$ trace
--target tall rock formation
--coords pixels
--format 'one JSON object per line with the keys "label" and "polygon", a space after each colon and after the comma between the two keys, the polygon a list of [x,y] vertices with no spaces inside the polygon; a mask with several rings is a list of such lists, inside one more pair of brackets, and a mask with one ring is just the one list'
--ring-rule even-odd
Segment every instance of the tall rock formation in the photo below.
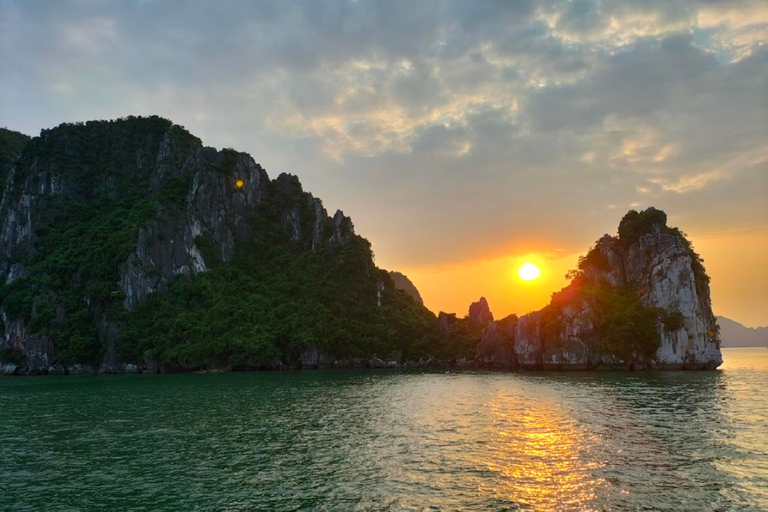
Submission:
{"label": "tall rock formation", "polygon": [[488,303],[485,297],[481,297],[478,301],[471,304],[469,308],[468,318],[476,324],[479,325],[485,325],[493,321],[494,319]]}
{"label": "tall rock formation", "polygon": [[[372,330],[396,311],[386,305],[395,288],[389,275],[374,266],[368,242],[356,235],[351,220],[340,211],[329,217],[320,200],[303,191],[298,178],[284,173],[272,181],[249,154],[203,147],[201,141],[173,122],[154,117],[60,125],[31,140],[12,164],[0,207],[0,360],[15,360],[33,374],[56,370],[57,365],[88,363],[105,371],[120,371],[126,362],[184,368],[207,363],[258,365],[281,359],[289,365],[302,351],[327,340],[323,333],[334,332],[329,351],[359,353],[369,350],[355,345],[357,339],[380,340],[388,333]],[[242,326],[198,319],[213,308],[220,308],[219,316],[241,314],[250,318]],[[371,320],[340,333],[334,330],[349,314]],[[185,322],[155,316],[158,307],[167,308],[172,318],[199,309],[199,314]],[[253,288],[228,289],[235,271]],[[152,308],[133,313],[157,293],[170,299],[158,299]],[[397,297],[398,309],[412,307]],[[205,281],[194,277],[211,273]]]}
{"label": "tall rock formation", "polygon": [[711,308],[709,281],[700,258],[680,230],[666,226],[666,213],[650,208],[642,212],[630,211],[619,224],[619,237],[603,236],[579,263],[579,270],[572,272],[572,284],[554,295],[551,303],[543,310],[520,317],[515,330],[514,349],[519,365],[526,368],[554,369],[603,367],[637,369],[646,368],[671,369],[714,369],[722,363],[716,321]]}

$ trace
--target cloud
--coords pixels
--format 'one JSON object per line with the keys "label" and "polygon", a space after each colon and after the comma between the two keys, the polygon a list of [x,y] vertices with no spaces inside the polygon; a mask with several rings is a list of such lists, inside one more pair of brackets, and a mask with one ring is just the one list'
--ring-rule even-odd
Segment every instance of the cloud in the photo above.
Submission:
{"label": "cloud", "polygon": [[208,144],[247,150],[272,173],[297,172],[308,190],[353,216],[359,231],[373,240],[380,260],[389,266],[435,264],[503,255],[519,240],[537,240],[550,250],[576,250],[602,232],[613,232],[620,211],[636,204],[670,205],[683,220],[709,219],[708,207],[716,200],[724,222],[736,227],[753,222],[750,212],[768,193],[757,171],[766,165],[759,151],[768,135],[765,92],[768,88],[768,10],[762,2],[626,1],[414,2],[328,0],[302,3],[233,1],[223,5],[200,1],[80,2],[35,2],[6,0],[0,4],[0,124],[31,133],[67,121],[158,113],[186,126]]}
{"label": "cloud", "polygon": [[685,193],[701,189],[712,183],[725,179],[728,175],[718,169],[715,169],[698,174],[679,177],[675,182],[671,183],[666,180],[653,178],[648,182],[660,184],[663,191],[670,191],[678,193]]}

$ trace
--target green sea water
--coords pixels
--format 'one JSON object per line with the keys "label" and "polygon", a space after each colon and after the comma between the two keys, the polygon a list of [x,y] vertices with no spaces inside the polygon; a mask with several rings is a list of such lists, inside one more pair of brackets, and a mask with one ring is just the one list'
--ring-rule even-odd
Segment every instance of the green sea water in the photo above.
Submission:
{"label": "green sea water", "polygon": [[205,375],[134,375],[1,378],[0,383],[0,510],[149,510],[372,510],[768,510],[768,349],[723,349],[725,364],[715,372],[566,373],[351,371],[264,372]]}

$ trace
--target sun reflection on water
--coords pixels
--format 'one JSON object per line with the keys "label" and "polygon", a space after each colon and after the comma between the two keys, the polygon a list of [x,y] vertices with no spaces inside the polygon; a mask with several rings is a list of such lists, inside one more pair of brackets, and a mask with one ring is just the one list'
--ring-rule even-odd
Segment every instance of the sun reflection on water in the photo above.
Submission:
{"label": "sun reflection on water", "polygon": [[488,468],[500,474],[503,488],[496,491],[512,502],[538,510],[556,510],[569,509],[590,510],[589,504],[596,500],[595,489],[604,482],[595,478],[594,471],[603,465],[589,456],[586,448],[600,442],[597,438],[558,409],[556,404],[543,402],[521,414],[511,413],[520,410],[522,404],[509,397],[500,397],[489,404],[495,431],[490,436],[493,440],[493,458],[487,461]]}

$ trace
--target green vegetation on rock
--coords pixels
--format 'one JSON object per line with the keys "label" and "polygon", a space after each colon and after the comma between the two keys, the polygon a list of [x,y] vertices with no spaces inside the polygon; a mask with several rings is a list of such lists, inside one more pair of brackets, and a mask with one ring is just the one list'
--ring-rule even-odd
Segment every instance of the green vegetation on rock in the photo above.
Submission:
{"label": "green vegetation on rock", "polygon": [[200,146],[200,141],[169,121],[155,116],[147,118],[130,118],[118,121],[65,124],[50,130],[44,130],[26,146],[18,160],[15,193],[20,193],[20,185],[28,176],[42,193],[38,195],[31,216],[35,235],[34,248],[18,258],[28,274],[0,291],[3,308],[11,318],[21,314],[29,331],[46,336],[53,341],[58,360],[64,364],[83,363],[98,364],[105,352],[98,331],[98,322],[103,316],[117,321],[127,315],[122,306],[123,295],[118,285],[120,265],[135,247],[138,228],[152,218],[162,199],[170,194],[165,185],[153,194],[150,188],[150,178],[155,169],[155,158],[165,138],[177,147],[178,157],[172,164],[180,167],[182,154]]}
{"label": "green vegetation on rock", "polygon": [[[401,358],[425,355],[436,317],[404,292],[395,288],[389,275],[374,266],[369,242],[353,234],[342,243],[311,246],[315,210],[296,177],[285,175],[263,185],[263,199],[247,214],[245,234],[234,241],[234,257],[226,263],[220,261],[221,249],[207,231],[195,239],[209,271],[178,275],[132,310],[125,309],[120,271],[136,248],[139,229],[159,220],[187,215],[188,196],[195,172],[207,172],[230,179],[241,155],[230,148],[219,152],[203,148],[200,140],[164,118],[130,118],[115,121],[66,124],[44,132],[27,144],[17,161],[16,186],[8,192],[20,197],[23,182],[31,185],[35,194],[31,217],[33,244],[11,249],[0,263],[6,273],[12,264],[22,265],[26,272],[12,283],[0,286],[0,307],[10,319],[22,318],[27,331],[52,340],[56,362],[100,364],[107,351],[105,325],[117,328],[117,347],[121,361],[183,369],[214,366],[252,367],[296,364],[304,350],[314,347],[328,357],[342,358],[396,355]],[[286,213],[298,214],[300,232],[310,235],[293,240]],[[329,240],[333,228],[331,218],[322,222],[322,240]],[[170,251],[171,240],[159,240],[163,251]]]}
{"label": "green vegetation on rock", "polygon": [[686,234],[676,227],[667,227],[667,214],[662,211],[651,207],[641,212],[631,210],[624,216],[619,225],[619,240],[624,247],[629,245],[644,235],[654,233],[664,233],[675,237],[686,247],[692,262],[692,267],[695,278],[697,292],[701,295],[706,294],[710,280],[703,265],[704,260],[694,249]]}
{"label": "green vegetation on rock", "polygon": [[650,359],[659,347],[660,343],[659,335],[656,329],[656,311],[642,305],[634,290],[626,284],[616,289],[603,283],[588,287],[585,291],[595,305],[595,327],[598,338],[598,346],[601,351],[627,362],[644,361]]}
{"label": "green vegetation on rock", "polygon": [[21,133],[4,128],[0,128],[0,187],[4,185],[15,160],[21,152],[24,147],[30,141],[30,137]]}
{"label": "green vegetation on rock", "polygon": [[643,306],[634,290],[627,284],[615,288],[604,281],[589,281],[582,274],[573,280],[569,286],[554,294],[550,303],[541,311],[541,326],[542,338],[547,349],[559,348],[563,341],[562,334],[564,330],[564,309],[570,306],[581,308],[584,303],[591,312],[589,317],[594,329],[591,337],[584,339],[592,344],[595,354],[610,355],[628,363],[647,361],[659,347],[660,341],[656,326],[658,312],[653,308]]}
{"label": "green vegetation on rock", "polygon": [[378,358],[434,364],[483,364],[532,367],[557,366],[576,358],[587,368],[603,362],[644,368],[660,346],[660,331],[675,332],[686,325],[682,312],[644,306],[641,289],[660,271],[656,254],[675,254],[680,276],[693,274],[702,305],[709,301],[708,280],[701,259],[680,230],[666,226],[666,214],[653,208],[629,212],[620,223],[618,237],[603,236],[570,273],[571,285],[556,293],[546,308],[518,319],[514,314],[495,322],[484,297],[472,305],[466,318],[443,313],[437,318],[420,303],[418,292],[404,276],[376,268],[369,241],[355,234],[351,221],[340,212],[330,218],[319,200],[304,191],[297,177],[283,173],[273,180],[247,155],[228,148],[218,152],[170,121],[155,116],[61,125],[31,140],[8,130],[0,131],[0,168],[13,172],[4,192],[0,254],[0,317],[5,335],[0,341],[0,361],[28,365],[29,372],[46,372],[50,366],[82,363],[118,372],[126,362],[170,371],[206,368],[267,368],[356,364]]}
{"label": "green vegetation on rock", "polygon": [[643,235],[651,233],[656,229],[663,231],[669,230],[666,225],[667,217],[666,213],[651,207],[641,212],[631,210],[621,219],[618,229],[619,239],[625,246],[630,244],[638,239]]}
{"label": "green vegetation on rock", "polygon": [[[277,360],[287,365],[295,364],[302,352],[314,346],[322,353],[338,358],[382,356],[396,351],[404,357],[418,356],[424,350],[422,345],[435,317],[401,290],[395,290],[386,273],[371,266],[370,246],[364,238],[356,236],[339,248],[329,248],[316,254],[288,241],[254,239],[238,244],[232,264],[219,264],[189,280],[177,279],[166,294],[153,294],[128,317],[126,328],[120,339],[120,351],[128,360],[139,361],[150,360],[166,366],[186,368],[203,366],[274,367]],[[388,282],[379,307],[376,299],[377,281]]]}
{"label": "green vegetation on rock", "polygon": [[685,316],[679,311],[674,311],[667,313],[663,313],[663,319],[662,321],[665,331],[669,332],[673,332],[678,330],[684,327],[685,323]]}

